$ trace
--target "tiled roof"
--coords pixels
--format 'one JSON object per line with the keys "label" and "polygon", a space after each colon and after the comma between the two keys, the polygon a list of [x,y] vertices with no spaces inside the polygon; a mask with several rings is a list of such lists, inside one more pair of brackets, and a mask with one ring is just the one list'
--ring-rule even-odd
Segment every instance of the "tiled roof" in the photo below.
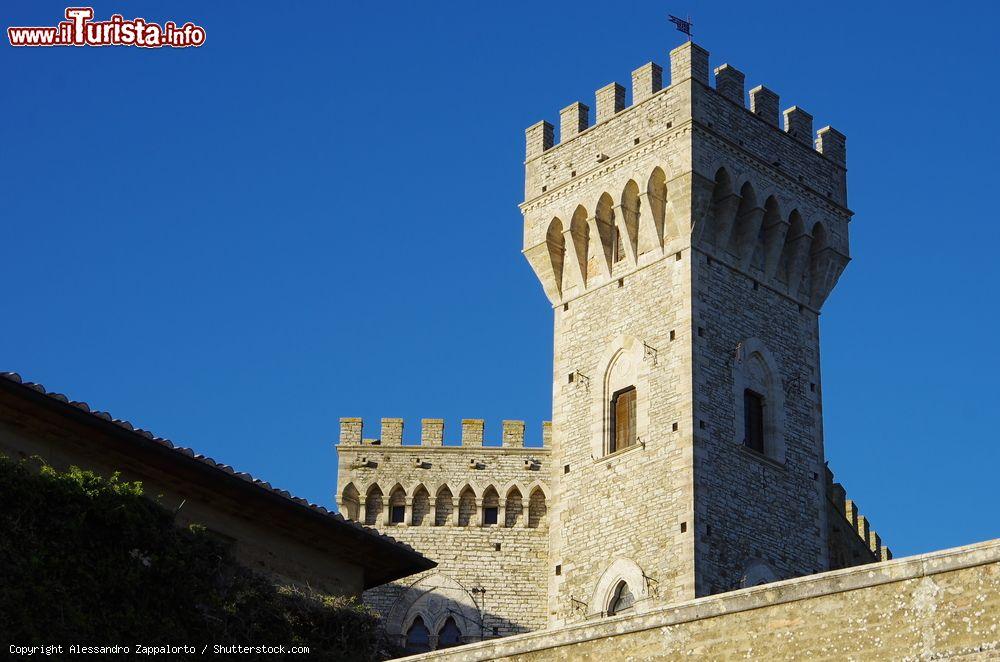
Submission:
{"label": "tiled roof", "polygon": [[36,383],[23,381],[20,375],[14,372],[0,372],[1,378],[44,395],[53,400],[76,408],[96,418],[110,423],[174,451],[179,455],[191,458],[221,472],[243,480],[257,488],[282,497],[291,504],[308,509],[329,518],[332,524],[350,527],[370,536],[380,542],[390,544],[418,556],[423,556],[407,544],[403,543],[372,528],[364,526],[322,506],[293,495],[287,491],[276,487],[245,472],[236,471],[232,466],[218,462],[211,458],[197,453],[189,448],[176,445],[170,440],[155,436],[152,432],[136,427],[126,420],[115,418],[107,412],[92,409],[86,402],[71,400],[61,393],[47,391],[43,385]]}

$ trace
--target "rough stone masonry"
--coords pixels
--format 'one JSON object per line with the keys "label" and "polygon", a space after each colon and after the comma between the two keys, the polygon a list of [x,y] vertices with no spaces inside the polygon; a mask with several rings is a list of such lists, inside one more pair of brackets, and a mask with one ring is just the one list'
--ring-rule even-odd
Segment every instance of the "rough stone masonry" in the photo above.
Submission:
{"label": "rough stone masonry", "polygon": [[625,87],[613,82],[596,92],[596,124],[590,125],[590,107],[578,101],[561,110],[559,144],[552,124],[542,121],[526,129],[524,252],[554,310],[553,421],[542,429],[543,445],[525,447],[523,422],[505,420],[501,446],[484,446],[482,420],[463,420],[460,445],[445,445],[441,419],[423,419],[420,446],[402,444],[403,420],[382,418],[380,439],[364,439],[361,419],[341,418],[337,504],[345,515],[381,529],[438,561],[440,567],[422,576],[368,592],[365,599],[383,614],[389,634],[412,652],[652,610],[710,595],[892,557],[825,465],[818,315],[849,259],[845,136],[828,126],[814,134],[811,115],[795,105],[779,114],[779,95],[761,85],[750,90],[746,108],[744,75],[730,65],[717,66],[712,87],[708,52],[689,42],[671,51],[667,87],[661,67],[650,62],[632,73],[632,104],[627,107]]}

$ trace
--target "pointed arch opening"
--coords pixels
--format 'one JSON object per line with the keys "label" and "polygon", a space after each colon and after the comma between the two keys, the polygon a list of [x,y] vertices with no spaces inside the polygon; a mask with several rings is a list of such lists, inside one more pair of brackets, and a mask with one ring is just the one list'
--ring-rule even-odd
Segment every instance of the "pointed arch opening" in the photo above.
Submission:
{"label": "pointed arch opening", "polygon": [[353,483],[348,483],[342,492],[341,502],[340,506],[341,514],[348,519],[353,521],[357,521],[359,517],[360,507],[360,494]]}
{"label": "pointed arch opening", "polygon": [[565,238],[563,232],[563,224],[559,218],[553,218],[547,231],[546,237],[546,241],[553,278],[557,294],[561,296],[563,289],[563,278],[565,255]]}
{"label": "pointed arch opening", "polygon": [[634,258],[637,254],[640,207],[639,186],[634,180],[630,180],[626,183],[621,197],[622,221],[623,230],[619,226],[619,238],[616,256],[621,256],[615,261],[620,261],[628,258],[630,262],[634,262]]}
{"label": "pointed arch opening", "polygon": [[619,260],[616,247],[618,242],[618,232],[615,224],[614,203],[612,197],[607,193],[603,193],[598,201],[595,212],[595,223],[598,236],[590,244],[590,254],[588,258],[588,277],[593,278],[603,275],[610,275],[611,263]]}
{"label": "pointed arch opening", "polygon": [[801,242],[805,234],[804,222],[798,210],[793,210],[790,214],[788,220],[789,226],[784,240],[777,271],[777,279],[791,289],[789,280],[795,271],[795,264],[797,253],[797,247]]}
{"label": "pointed arch opening", "polygon": [[673,227],[673,223],[667,217],[667,194],[666,175],[660,167],[656,167],[651,174],[647,183],[647,197],[659,247],[667,241],[676,237],[678,233],[677,228]]}
{"label": "pointed arch opening", "polygon": [[728,246],[728,252],[742,262],[749,260],[749,254],[753,249],[756,242],[762,213],[759,207],[755,190],[750,182],[745,182],[740,190],[740,199],[735,218],[733,229]]}
{"label": "pointed arch opening", "polygon": [[372,525],[380,524],[384,503],[383,495],[382,491],[378,485],[372,485],[369,489],[365,501],[365,525]]}
{"label": "pointed arch opening", "polygon": [[516,487],[511,487],[506,496],[505,517],[504,526],[508,528],[514,527],[523,521],[523,503],[521,491]]}
{"label": "pointed arch opening", "polygon": [[437,649],[443,649],[457,646],[462,643],[462,631],[458,626],[456,621],[453,617],[449,616],[439,630],[437,640]]}
{"label": "pointed arch opening", "polygon": [[390,491],[389,504],[389,525],[401,525],[405,523],[406,503],[406,493],[402,486],[398,484]]}
{"label": "pointed arch opening", "polygon": [[459,503],[459,507],[458,526],[469,526],[475,521],[476,515],[476,496],[471,486],[467,486],[460,492]]}
{"label": "pointed arch opening", "polygon": [[528,527],[533,528],[544,527],[547,522],[547,508],[545,495],[540,487],[536,487],[531,493],[529,498],[528,517]]}
{"label": "pointed arch opening", "polygon": [[611,595],[609,603],[605,611],[608,616],[620,615],[632,612],[634,610],[635,598],[630,589],[627,582],[623,580],[618,582]]}
{"label": "pointed arch opening", "polygon": [[404,645],[406,653],[411,654],[426,652],[431,651],[430,638],[430,633],[421,616],[417,616],[413,621],[407,631]]}
{"label": "pointed arch opening", "polygon": [[586,288],[588,273],[588,268],[587,264],[590,240],[590,235],[588,223],[588,215],[586,209],[582,206],[578,206],[571,219],[570,228],[570,232],[574,246],[574,254],[582,285]]}
{"label": "pointed arch opening", "polygon": [[452,519],[454,504],[454,499],[453,494],[447,486],[442,486],[438,491],[435,498],[435,515],[434,526],[443,526],[449,523]]}
{"label": "pointed arch opening", "polygon": [[495,487],[491,485],[484,491],[482,503],[483,505],[482,526],[494,526],[498,525],[499,517],[499,494]]}
{"label": "pointed arch opening", "polygon": [[430,496],[428,491],[424,485],[419,485],[414,492],[412,504],[412,526],[419,526],[425,525],[430,512]]}

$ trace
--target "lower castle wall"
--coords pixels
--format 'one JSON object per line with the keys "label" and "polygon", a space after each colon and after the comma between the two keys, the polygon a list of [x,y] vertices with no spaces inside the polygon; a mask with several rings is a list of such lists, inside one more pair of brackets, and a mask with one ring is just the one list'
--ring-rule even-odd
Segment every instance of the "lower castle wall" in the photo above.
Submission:
{"label": "lower castle wall", "polygon": [[[464,618],[481,619],[481,631],[484,638],[524,633],[545,627],[547,586],[545,571],[547,566],[548,528],[527,529],[440,527],[392,527],[388,532],[396,539],[411,545],[439,564],[436,569],[364,592],[364,602],[379,612],[386,621],[387,632],[391,635],[405,635],[405,629],[409,624],[402,609],[392,610],[405,599],[404,595],[411,586],[426,587],[429,591],[441,584],[436,578],[442,575],[452,578],[470,593],[475,605],[471,616],[453,614],[464,635],[479,631],[476,622],[462,622]],[[433,614],[426,625],[434,632],[437,619]]]}
{"label": "lower castle wall", "polygon": [[569,626],[405,659],[444,662],[471,662],[481,660],[576,660],[651,659],[870,660],[938,659],[961,655],[963,660],[997,659],[1000,654],[1000,538],[970,546],[784,581],[774,584],[703,598],[641,615],[619,617]]}

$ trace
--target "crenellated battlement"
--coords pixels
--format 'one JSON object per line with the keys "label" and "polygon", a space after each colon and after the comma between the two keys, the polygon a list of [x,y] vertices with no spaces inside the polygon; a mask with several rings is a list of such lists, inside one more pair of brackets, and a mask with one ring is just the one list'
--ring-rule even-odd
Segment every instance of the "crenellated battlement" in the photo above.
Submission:
{"label": "crenellated battlement", "polygon": [[[484,446],[485,419],[462,419],[460,446],[444,446],[444,419],[424,418],[421,422],[420,444],[416,446],[408,446],[404,448],[427,448],[460,449],[483,448],[487,450],[495,448],[524,448],[525,436],[525,423],[521,420],[503,420],[502,425],[501,447]],[[379,438],[364,438],[362,418],[340,418],[339,445],[351,445],[385,447],[402,445],[404,420],[400,418],[381,418],[381,433]],[[532,451],[548,449],[551,439],[551,422],[545,421],[542,425],[541,437],[542,447],[527,447]]]}
{"label": "crenellated battlement", "polygon": [[[616,152],[625,152],[653,136],[651,128],[660,133],[675,127],[670,121],[645,128],[630,115],[655,112],[648,102],[686,81],[694,81],[742,109],[748,119],[753,116],[775,129],[774,138],[783,133],[790,139],[785,146],[791,149],[808,149],[843,169],[846,163],[846,137],[828,125],[813,133],[813,116],[799,107],[793,105],[780,113],[779,95],[762,84],[750,89],[748,109],[744,73],[727,63],[715,68],[715,87],[711,87],[708,51],[693,43],[687,43],[670,51],[670,82],[664,87],[661,67],[652,61],[632,72],[632,105],[626,103],[627,88],[615,81],[595,91],[596,112],[595,123],[591,124],[590,106],[577,100],[560,111],[558,143],[553,125],[544,120],[526,128],[526,162],[530,162],[544,155],[555,155],[567,144],[587,136],[594,145],[592,160],[576,152],[570,164],[577,173],[614,156]],[[526,200],[554,188],[543,182],[544,190],[526,189]],[[755,152],[755,146],[743,143],[743,147]],[[761,150],[769,155],[774,149]]]}
{"label": "crenellated battlement", "polygon": [[860,509],[855,501],[847,499],[846,490],[840,483],[834,482],[834,475],[827,466],[826,471],[826,493],[830,508],[831,521],[828,522],[830,538],[830,555],[831,569],[857,565],[867,552],[870,556],[869,562],[889,560],[893,558],[891,550],[883,542],[866,517],[860,513]]}

